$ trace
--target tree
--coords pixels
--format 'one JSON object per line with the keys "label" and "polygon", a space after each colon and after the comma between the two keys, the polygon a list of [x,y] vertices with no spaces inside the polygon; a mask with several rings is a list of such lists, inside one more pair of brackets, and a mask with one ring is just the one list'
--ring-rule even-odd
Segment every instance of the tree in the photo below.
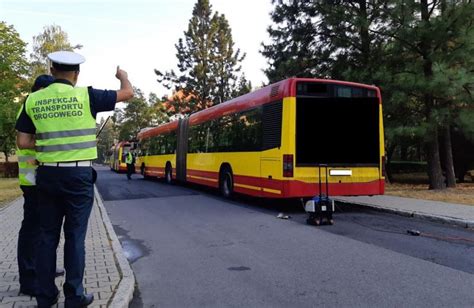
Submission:
{"label": "tree", "polygon": [[387,24],[384,8],[389,6],[387,1],[330,1],[293,1],[273,0],[275,7],[271,14],[272,20],[277,24],[268,28],[268,32],[273,41],[267,45],[263,44],[262,54],[268,58],[269,68],[264,71],[271,82],[294,76],[299,77],[329,77],[335,79],[346,79],[359,82],[374,83],[380,63],[383,58],[383,44],[387,41],[385,37],[377,33],[379,29],[385,28]]}
{"label": "tree", "polygon": [[[240,55],[240,49],[234,50],[231,29],[225,17],[217,12],[212,15],[212,8],[208,0],[198,0],[194,7],[192,16],[188,25],[188,30],[184,32],[184,39],[180,38],[175,46],[177,51],[178,67],[179,72],[175,74],[173,70],[163,73],[155,68],[158,78],[158,82],[163,84],[167,89],[172,89],[176,92],[181,92],[180,98],[172,102],[176,113],[187,114],[203,109],[230,99],[235,92],[241,92],[248,87],[248,81],[239,82],[240,64],[246,55]],[[237,88],[243,84],[247,86],[243,88]],[[246,77],[240,76],[241,79]]]}
{"label": "tree", "polygon": [[97,147],[98,155],[97,161],[100,163],[106,163],[110,154],[110,150],[114,142],[117,138],[116,130],[114,121],[110,118],[106,119],[102,118],[98,127],[103,129],[98,137]]}
{"label": "tree", "polygon": [[472,106],[473,64],[473,6],[471,1],[452,1],[442,0],[432,1],[396,0],[372,1],[294,1],[274,0],[275,8],[272,17],[277,26],[269,28],[269,33],[273,40],[262,52],[269,60],[270,67],[265,71],[271,81],[292,76],[320,76],[375,84],[382,88],[385,105],[385,119],[389,158],[398,144],[423,141],[429,168],[430,189],[439,189],[444,187],[439,151],[441,142],[447,154],[444,164],[449,186],[453,186],[452,157],[450,153],[450,128],[457,121],[459,112],[467,106]]}
{"label": "tree", "polygon": [[319,16],[315,3],[308,1],[293,1],[289,3],[279,0],[271,0],[275,7],[271,14],[271,18],[274,24],[267,29],[272,42],[267,45],[262,43],[263,50],[261,52],[268,60],[269,67],[263,70],[271,83],[290,77],[314,77],[318,74],[324,74],[326,63],[323,59],[327,59],[328,55],[324,51],[318,42],[318,38],[316,20]]}
{"label": "tree", "polygon": [[469,1],[450,2],[421,0],[423,1],[393,1],[394,5],[393,9],[389,12],[393,25],[386,35],[392,38],[392,49],[406,60],[402,64],[403,69],[394,79],[394,84],[401,89],[406,88],[409,83],[412,89],[409,96],[416,97],[419,104],[421,127],[424,131],[425,150],[428,163],[428,173],[430,181],[430,189],[440,189],[445,187],[441,164],[439,139],[443,140],[444,149],[447,154],[444,164],[449,186],[454,186],[454,176],[450,140],[450,128],[461,106],[468,104],[472,105],[472,98],[468,100],[465,94],[474,83],[474,78],[472,69],[473,35],[474,31],[473,6]]}
{"label": "tree", "polygon": [[49,62],[47,56],[49,53],[61,50],[72,51],[83,47],[79,44],[73,45],[69,42],[68,35],[59,25],[53,25],[55,24],[43,27],[43,32],[33,37],[33,51],[30,55],[31,59],[31,81],[39,75],[49,73]]}
{"label": "tree", "polygon": [[139,89],[135,88],[134,91],[135,92],[134,96],[127,104],[124,110],[115,110],[114,117],[118,132],[118,140],[134,140],[141,129],[152,126],[156,110],[148,104],[143,92]]}
{"label": "tree", "polygon": [[15,130],[16,116],[19,110],[20,106],[24,99],[24,94],[27,89],[27,85],[25,81],[25,77],[28,72],[28,63],[25,57],[25,49],[26,43],[22,41],[13,26],[9,26],[4,22],[0,22],[0,115],[0,151],[4,153],[7,162],[9,157],[15,148],[16,133]]}
{"label": "tree", "polygon": [[159,98],[156,94],[152,92],[152,93],[149,94],[148,99],[148,104],[154,109],[152,122],[151,125],[152,126],[160,125],[169,121],[169,117],[166,111],[167,111],[165,106],[164,105],[165,100]]}

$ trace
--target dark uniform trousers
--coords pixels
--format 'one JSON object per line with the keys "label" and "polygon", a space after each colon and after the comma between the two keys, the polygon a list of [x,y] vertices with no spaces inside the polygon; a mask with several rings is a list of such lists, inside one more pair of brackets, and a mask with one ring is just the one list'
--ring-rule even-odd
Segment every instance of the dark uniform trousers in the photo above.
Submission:
{"label": "dark uniform trousers", "polygon": [[49,307],[57,296],[59,292],[55,282],[56,260],[56,250],[60,239],[61,227],[64,219],[64,232],[65,240],[64,253],[65,281],[63,287],[64,294],[66,298],[65,307],[79,307],[81,298],[84,293],[83,282],[85,263],[85,240],[88,221],[92,208],[94,195],[93,186],[93,172],[91,167],[61,167],[39,166],[37,173],[38,201],[39,202],[41,235],[37,258],[37,270],[39,286],[37,300],[39,307]]}
{"label": "dark uniform trousers", "polygon": [[37,194],[37,190],[36,186],[29,186],[21,185],[20,187],[23,192],[24,202],[23,208],[24,210],[24,215],[19,233],[17,250],[17,254],[19,274],[19,280],[22,292],[35,293],[37,288],[36,273],[36,262],[35,262],[39,241],[40,230]]}
{"label": "dark uniform trousers", "polygon": [[134,172],[135,174],[135,165],[133,164],[127,164],[127,178],[130,179],[131,179],[131,176]]}

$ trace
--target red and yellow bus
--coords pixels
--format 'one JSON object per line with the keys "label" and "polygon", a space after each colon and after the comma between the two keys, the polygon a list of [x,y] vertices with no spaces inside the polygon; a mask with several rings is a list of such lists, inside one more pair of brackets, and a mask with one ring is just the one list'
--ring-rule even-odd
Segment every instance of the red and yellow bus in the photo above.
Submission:
{"label": "red and yellow bus", "polygon": [[[231,196],[234,192],[258,197],[277,198],[309,198],[319,194],[319,183],[321,179],[323,192],[327,179],[329,195],[376,195],[384,193],[384,147],[381,94],[378,87],[355,83],[320,79],[290,78],[193,114],[187,118],[168,123],[151,129],[138,135],[140,151],[136,166],[144,176],[165,177],[169,183],[174,179],[184,182],[190,182],[218,188],[224,196]],[[319,175],[319,165],[328,165],[328,179],[324,170]]]}
{"label": "red and yellow bus", "polygon": [[110,151],[111,153],[110,160],[109,162],[111,170],[118,172],[125,172],[127,171],[127,167],[125,161],[125,154],[129,152],[131,150],[132,146],[131,142],[126,141],[122,141],[114,145],[113,145]]}

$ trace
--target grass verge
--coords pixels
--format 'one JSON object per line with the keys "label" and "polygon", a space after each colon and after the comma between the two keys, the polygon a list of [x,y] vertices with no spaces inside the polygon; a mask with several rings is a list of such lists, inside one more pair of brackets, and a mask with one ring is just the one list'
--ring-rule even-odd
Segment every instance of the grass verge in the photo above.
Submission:
{"label": "grass verge", "polygon": [[456,188],[452,188],[440,190],[428,190],[428,184],[403,184],[395,183],[393,184],[386,184],[385,194],[388,195],[411,198],[429,200],[460,204],[464,204],[474,206],[474,183],[463,183],[457,184]]}
{"label": "grass verge", "polygon": [[19,187],[18,179],[16,178],[11,178],[6,179],[4,178],[0,178],[0,209],[6,206],[10,202],[14,200],[22,195],[22,191]]}

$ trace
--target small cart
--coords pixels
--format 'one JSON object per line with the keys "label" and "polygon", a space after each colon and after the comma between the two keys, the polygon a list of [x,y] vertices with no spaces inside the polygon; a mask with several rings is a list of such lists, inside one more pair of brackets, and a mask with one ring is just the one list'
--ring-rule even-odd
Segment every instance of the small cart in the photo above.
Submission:
{"label": "small cart", "polygon": [[[306,221],[308,225],[314,225],[318,226],[322,224],[326,224],[333,225],[334,223],[332,216],[334,212],[334,200],[329,198],[328,173],[328,166],[323,164],[318,164],[319,176],[319,195],[313,198],[305,203],[305,210],[309,215]],[[325,180],[325,188],[326,192],[323,195],[322,189],[321,168],[324,167],[326,175]]]}

